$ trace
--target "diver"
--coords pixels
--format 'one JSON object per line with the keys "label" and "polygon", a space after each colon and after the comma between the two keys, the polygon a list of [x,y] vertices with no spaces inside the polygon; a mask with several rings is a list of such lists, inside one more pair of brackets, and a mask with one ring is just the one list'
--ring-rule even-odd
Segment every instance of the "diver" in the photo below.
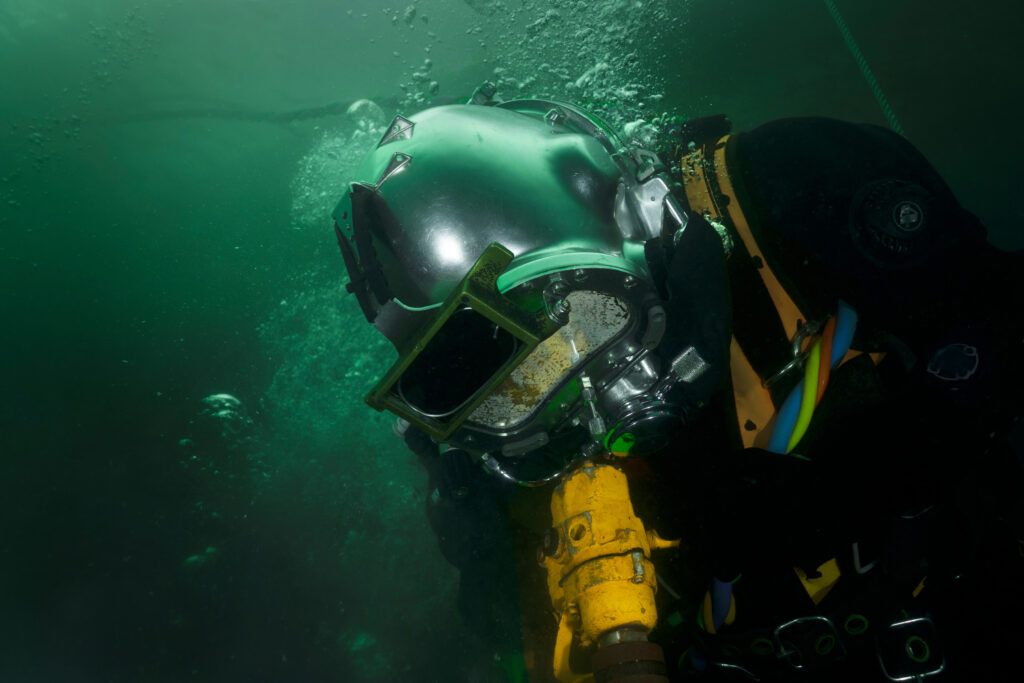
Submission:
{"label": "diver", "polygon": [[667,124],[651,150],[626,142],[607,123],[569,103],[537,99],[501,101],[487,84],[467,102],[395,117],[333,214],[352,293],[366,318],[395,345],[399,358],[366,397],[372,407],[398,415],[396,429],[429,472],[427,514],[446,558],[460,570],[460,608],[472,628],[502,653],[518,650],[533,681],[794,680],[992,680],[1022,634],[1021,465],[1009,439],[1020,415],[1024,335],[1021,254],[999,251],[925,158],[905,139],[886,129],[822,118],[787,118],[737,135],[723,116]]}

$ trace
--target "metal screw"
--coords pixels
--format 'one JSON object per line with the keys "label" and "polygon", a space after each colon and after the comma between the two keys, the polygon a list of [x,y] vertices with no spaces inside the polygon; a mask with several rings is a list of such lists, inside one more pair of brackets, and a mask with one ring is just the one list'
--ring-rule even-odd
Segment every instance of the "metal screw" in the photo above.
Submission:
{"label": "metal screw", "polygon": [[645,571],[642,563],[643,557],[643,553],[638,550],[632,551],[632,558],[634,573],[632,580],[635,583],[639,584],[644,582],[644,577]]}

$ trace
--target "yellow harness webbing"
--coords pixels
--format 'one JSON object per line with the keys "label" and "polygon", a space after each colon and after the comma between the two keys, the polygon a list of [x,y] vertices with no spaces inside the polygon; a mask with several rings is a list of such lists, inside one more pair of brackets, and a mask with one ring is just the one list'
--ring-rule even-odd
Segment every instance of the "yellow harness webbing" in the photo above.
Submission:
{"label": "yellow harness webbing", "polygon": [[[699,148],[681,159],[685,193],[691,209],[712,222],[730,226],[743,243],[751,257],[760,262],[757,271],[772,301],[788,339],[794,339],[799,327],[808,319],[781,284],[769,265],[752,233],[749,223],[740,207],[726,161],[726,144],[730,136],[726,134],[713,145],[713,158],[708,160],[705,148]],[[735,403],[740,433],[745,447],[751,447],[762,433],[767,438],[766,432],[777,409],[762,378],[755,370],[734,335],[732,336],[730,361]],[[720,205],[707,178],[708,173],[714,173],[717,184],[717,194],[726,199]],[[860,351],[850,349],[839,364],[860,355]],[[877,366],[885,353],[872,353],[871,357]]]}
{"label": "yellow harness webbing", "polygon": [[[725,160],[726,134],[714,146],[713,160],[706,159],[704,148],[684,157],[681,164],[684,171],[685,192],[691,209],[703,215],[707,220],[732,226],[751,256],[761,260],[758,272],[773,303],[788,338],[794,338],[800,321],[806,321],[806,317],[782,286],[768,264],[750,229],[749,224],[740,207]],[[730,362],[736,411],[744,448],[753,446],[756,438],[768,425],[776,409],[767,390],[734,336],[731,343],[731,357]],[[720,194],[728,198],[724,211],[715,200],[715,195],[707,181],[707,173],[715,173]],[[693,175],[686,175],[686,169],[693,170]]]}

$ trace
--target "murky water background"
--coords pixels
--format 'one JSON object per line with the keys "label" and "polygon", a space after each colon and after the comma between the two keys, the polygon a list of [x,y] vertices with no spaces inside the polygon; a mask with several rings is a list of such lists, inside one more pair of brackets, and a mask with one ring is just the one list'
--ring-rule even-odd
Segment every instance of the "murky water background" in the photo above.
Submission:
{"label": "murky water background", "polygon": [[[422,514],[426,479],[391,434],[390,419],[365,407],[360,399],[392,354],[343,293],[344,274],[327,218],[359,159],[394,114],[467,95],[485,79],[496,82],[503,97],[537,94],[581,101],[641,135],[664,112],[690,116],[727,112],[741,130],[781,116],[819,114],[886,124],[883,113],[823,3],[814,1],[694,0],[328,2],[324,0],[95,0],[91,2],[0,0],[0,380],[2,384],[0,535],[0,681],[299,681],[485,680],[489,664],[455,614],[455,572],[443,562]],[[929,156],[1004,248],[1024,247],[1024,177],[1016,162],[1024,141],[1015,120],[1022,92],[1019,6],[1006,0],[966,8],[958,2],[836,2],[909,138]]]}

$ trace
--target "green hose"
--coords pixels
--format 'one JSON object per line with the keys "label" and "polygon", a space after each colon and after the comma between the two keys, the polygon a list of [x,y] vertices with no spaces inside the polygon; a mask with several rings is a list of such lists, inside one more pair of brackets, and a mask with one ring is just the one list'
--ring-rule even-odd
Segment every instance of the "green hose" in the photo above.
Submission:
{"label": "green hose", "polygon": [[876,100],[880,106],[891,128],[899,135],[903,135],[903,130],[898,121],[878,83],[833,0],[824,0],[826,7],[834,20],[845,42],[873,93]]}

